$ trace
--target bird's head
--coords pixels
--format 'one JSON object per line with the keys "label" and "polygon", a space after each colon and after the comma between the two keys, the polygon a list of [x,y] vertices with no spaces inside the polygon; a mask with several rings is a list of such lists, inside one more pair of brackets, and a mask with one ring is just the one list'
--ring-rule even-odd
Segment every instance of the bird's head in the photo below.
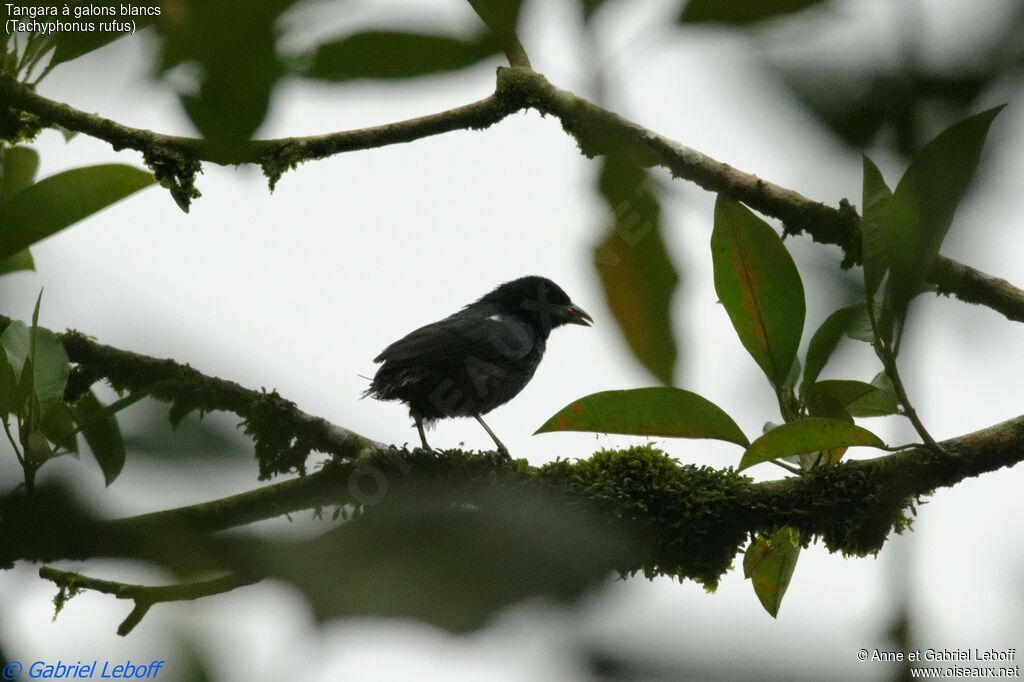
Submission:
{"label": "bird's head", "polygon": [[527,321],[546,337],[552,329],[567,324],[590,326],[593,321],[589,314],[573,303],[567,294],[556,284],[547,278],[536,276],[527,276],[502,284],[479,300],[497,305],[505,309],[509,313]]}

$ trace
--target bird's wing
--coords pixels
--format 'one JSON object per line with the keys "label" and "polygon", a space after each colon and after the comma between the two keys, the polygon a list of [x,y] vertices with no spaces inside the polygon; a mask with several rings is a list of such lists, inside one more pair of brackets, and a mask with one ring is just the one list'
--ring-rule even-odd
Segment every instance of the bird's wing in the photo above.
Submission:
{"label": "bird's wing", "polygon": [[461,362],[470,357],[489,362],[509,361],[522,359],[532,351],[538,337],[526,323],[511,315],[483,310],[475,310],[471,307],[437,322],[421,327],[388,346],[375,358],[373,362],[385,362],[394,367],[413,365],[441,365],[451,362]]}

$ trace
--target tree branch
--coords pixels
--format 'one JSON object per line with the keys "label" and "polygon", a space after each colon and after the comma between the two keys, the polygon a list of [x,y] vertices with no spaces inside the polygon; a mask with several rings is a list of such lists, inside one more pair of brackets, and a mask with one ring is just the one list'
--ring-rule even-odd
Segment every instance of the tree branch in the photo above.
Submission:
{"label": "tree branch", "polygon": [[260,579],[247,577],[234,573],[207,580],[162,586],[148,586],[129,584],[86,576],[78,573],[66,571],[43,565],[39,571],[39,576],[56,584],[60,589],[54,601],[58,614],[66,602],[81,590],[89,590],[111,595],[119,599],[130,599],[136,603],[133,609],[117,630],[118,635],[125,636],[139,623],[152,605],[166,602],[192,600],[224,593],[240,587],[256,583]]}
{"label": "tree branch", "polygon": [[[382,448],[353,461],[331,461],[320,472],[209,502],[115,520],[91,520],[41,491],[32,496],[22,493],[0,500],[0,565],[20,560],[49,561],[110,556],[153,560],[179,570],[224,570],[238,567],[224,557],[259,556],[243,537],[215,538],[211,534],[306,509],[336,504],[358,507],[366,513],[381,499],[417,494],[438,500],[484,499],[497,487],[531,488],[559,498],[567,513],[595,514],[605,524],[627,524],[633,537],[643,537],[646,547],[622,570],[691,578],[713,585],[751,534],[790,525],[808,539],[820,539],[830,551],[858,555],[878,552],[891,532],[904,529],[915,499],[981,474],[1016,464],[1024,458],[1024,416],[943,442],[941,450],[919,447],[873,459],[817,468],[799,476],[757,484],[733,471],[685,465],[650,447],[600,451],[589,458],[572,462],[561,460],[536,468],[455,450],[438,454]],[[372,495],[363,494],[368,481],[375,487]]]}
{"label": "tree branch", "polygon": [[[260,163],[273,185],[283,172],[299,163],[342,153],[398,144],[457,130],[486,128],[527,107],[557,117],[589,158],[628,145],[646,165],[665,167],[676,177],[688,180],[707,190],[729,196],[783,222],[787,234],[807,233],[815,242],[838,245],[844,252],[843,266],[859,264],[861,257],[859,215],[846,199],[834,208],[732,167],[649,130],[555,86],[525,65],[508,68],[499,68],[495,93],[485,99],[457,108],[396,123],[317,136],[256,140],[247,147],[230,155],[214,154],[202,139],[163,135],[147,130],[132,128],[44,97],[7,76],[0,76],[0,101],[38,117],[46,125],[58,125],[106,141],[116,149],[131,148],[142,152],[161,180],[170,176],[173,184],[190,184],[201,160],[221,164]],[[928,279],[940,293],[951,294],[964,301],[990,307],[1013,321],[1024,322],[1024,291],[1009,283],[939,255]]]}
{"label": "tree branch", "polygon": [[[98,343],[80,332],[69,331],[58,335],[71,361],[75,364],[65,394],[65,400],[72,404],[99,379],[106,379],[118,392],[145,393],[150,397],[171,403],[170,420],[175,425],[192,412],[229,411],[242,418],[245,432],[253,438],[261,479],[293,471],[304,473],[306,460],[311,452],[316,451],[351,460],[367,449],[380,448],[382,444],[303,411],[274,391],[254,391],[231,381],[205,375],[188,365],[121,350]],[[0,315],[0,331],[8,325],[11,319]]]}

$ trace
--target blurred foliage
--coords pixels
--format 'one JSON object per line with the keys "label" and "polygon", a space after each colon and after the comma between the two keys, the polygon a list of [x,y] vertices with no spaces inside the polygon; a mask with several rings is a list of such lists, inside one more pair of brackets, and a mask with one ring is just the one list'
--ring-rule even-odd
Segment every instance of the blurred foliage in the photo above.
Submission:
{"label": "blurred foliage", "polygon": [[268,554],[270,575],[286,580],[302,589],[319,620],[363,615],[413,617],[456,633],[481,628],[499,609],[533,598],[573,599],[607,579],[618,566],[625,565],[632,553],[632,540],[580,514],[566,514],[564,504],[536,489],[490,489],[485,496],[449,499],[434,488],[388,495],[368,513],[303,546]]}
{"label": "blurred foliage", "polygon": [[204,417],[192,413],[173,425],[169,422],[167,406],[159,401],[148,399],[142,401],[121,419],[125,449],[135,458],[194,467],[216,463],[234,462],[248,465],[251,461],[251,446],[231,421],[218,413]]}
{"label": "blurred foliage", "polygon": [[657,188],[641,165],[627,154],[612,154],[605,158],[598,181],[598,190],[606,202],[611,218],[604,236],[594,249],[594,263],[602,283],[606,300],[633,354],[662,384],[671,385],[678,353],[672,322],[672,300],[679,282],[679,276],[669,257],[661,232],[660,208]]}
{"label": "blurred foliage", "polygon": [[[758,35],[768,57],[766,62],[802,105],[842,142],[861,151],[880,145],[909,159],[941,128],[968,115],[995,92],[1019,89],[1024,68],[1024,3],[1003,3],[1007,12],[1004,20],[989,22],[992,32],[970,45],[951,45],[941,51],[941,60],[923,56],[921,24],[926,21],[924,4],[892,1],[885,8],[889,15],[887,23],[894,31],[878,31],[867,37],[871,48],[839,54],[827,44],[801,46],[781,37],[777,43]],[[816,29],[826,33],[849,18],[838,12],[819,15]],[[772,56],[775,47],[782,47],[785,39],[786,56]],[[879,59],[886,54],[895,55],[895,59]]]}
{"label": "blurred foliage", "polygon": [[311,77],[337,82],[354,79],[384,79],[407,78],[446,72],[470,66],[497,53],[500,48],[488,31],[472,40],[464,40],[456,37],[387,31],[368,31],[349,36],[340,40],[320,45],[310,59],[311,65],[303,74]]}
{"label": "blurred foliage", "polygon": [[256,3],[245,0],[219,0],[215,2],[196,0],[175,0],[161,18],[159,29],[164,39],[158,69],[161,74],[176,66],[187,63],[197,66],[199,71],[198,92],[181,94],[181,101],[190,118],[216,152],[231,154],[248,142],[268,112],[272,90],[285,71],[276,51],[276,43],[279,36],[278,19],[296,0],[266,0]]}
{"label": "blurred foliage", "polygon": [[823,0],[687,0],[680,18],[683,24],[700,24],[707,23],[740,26],[746,26],[796,13],[817,5],[823,4]]}

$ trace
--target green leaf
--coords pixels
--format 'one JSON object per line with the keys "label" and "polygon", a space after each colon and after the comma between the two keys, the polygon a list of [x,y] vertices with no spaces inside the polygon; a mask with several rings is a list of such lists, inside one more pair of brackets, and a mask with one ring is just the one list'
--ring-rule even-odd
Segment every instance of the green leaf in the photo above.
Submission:
{"label": "green leaf", "polygon": [[1003,107],[997,107],[967,118],[953,125],[928,144],[915,158],[898,184],[881,217],[890,268],[888,308],[897,329],[901,325],[910,302],[922,289],[926,276],[932,267],[951,224],[958,204],[968,188],[978,164],[985,139],[992,122]]}
{"label": "green leaf", "polygon": [[716,405],[699,395],[685,390],[667,387],[652,387],[638,389],[605,391],[586,396],[568,405],[545,422],[535,433],[562,431],[577,431],[634,435],[716,439],[747,446],[749,441],[729,415]]}
{"label": "green leaf", "polygon": [[0,275],[8,274],[19,271],[35,271],[34,259],[31,253],[28,249],[24,249],[7,257],[0,259]]}
{"label": "green leaf", "polygon": [[899,402],[891,381],[884,371],[874,377],[870,384],[858,381],[840,380],[819,382],[816,389],[833,397],[854,417],[876,417],[896,414],[899,410]]}
{"label": "green leaf", "polygon": [[153,177],[149,173],[127,165],[108,164],[70,170],[46,178],[19,192],[12,201],[0,207],[0,257],[7,257],[91,215],[153,183]]}
{"label": "green leaf", "polygon": [[887,208],[892,194],[879,169],[869,157],[863,156],[863,200],[861,225],[865,286],[868,300],[872,300],[890,264],[891,247],[888,243],[887,230],[885,219]]}
{"label": "green leaf", "polygon": [[36,468],[55,456],[55,454],[46,437],[40,431],[32,431],[28,436],[25,443],[25,455],[26,461],[34,463]]}
{"label": "green leaf", "polygon": [[39,167],[39,157],[37,152],[31,148],[23,146],[18,146],[2,151],[2,173],[0,173],[0,205],[5,204],[26,188],[32,184]]}
{"label": "green leaf", "polygon": [[53,332],[44,328],[35,328],[35,363],[29,362],[32,342],[31,338],[32,332],[25,324],[19,321],[12,321],[0,336],[0,343],[3,347],[15,375],[21,377],[19,381],[19,394],[22,400],[27,399],[31,393],[35,395],[40,409],[39,416],[45,416],[48,410],[62,399],[70,371],[70,364],[63,345]]}
{"label": "green leaf", "polygon": [[[813,417],[823,417],[848,423],[853,425],[854,419],[845,406],[833,397],[821,391],[812,389],[810,399],[807,406],[809,414]],[[824,462],[834,464],[838,463],[849,449],[844,446],[835,448],[787,457],[786,460],[798,462],[803,469],[808,470]]]}
{"label": "green leaf", "polygon": [[799,531],[789,527],[784,527],[769,537],[759,535],[747,549],[744,559],[744,577],[751,580],[756,594],[763,607],[773,618],[777,617],[781,603],[791,581],[801,548]]}
{"label": "green leaf", "polygon": [[502,48],[508,50],[514,44],[522,4],[522,0],[469,0],[469,3],[484,23],[490,30],[495,39]]}
{"label": "green leaf", "polygon": [[47,329],[36,328],[36,345],[33,365],[34,369],[33,389],[39,403],[41,417],[47,415],[48,411],[62,400],[70,372],[69,360],[63,345],[54,333]]}
{"label": "green leaf", "polygon": [[371,31],[353,35],[318,47],[311,59],[312,66],[303,75],[336,82],[364,78],[391,79],[409,78],[443,72],[449,72],[468,67],[498,52],[499,46],[486,35],[474,41],[463,40],[455,37],[388,31]]}
{"label": "green leaf", "polygon": [[793,260],[775,231],[741,204],[719,194],[715,212],[715,224],[711,240],[716,292],[725,308],[742,343],[776,388],[783,386],[795,359],[804,326],[805,304],[803,285]]}
{"label": "green leaf", "polygon": [[778,458],[812,452],[829,450],[842,447],[863,446],[886,448],[884,442],[868,430],[845,421],[820,417],[811,417],[785,424],[764,434],[749,446],[741,459],[739,470],[745,469],[756,464]]}
{"label": "green leaf", "polygon": [[681,23],[712,23],[745,26],[799,12],[822,3],[824,0],[689,0],[686,4],[680,18]]}
{"label": "green leaf", "polygon": [[95,457],[104,475],[107,487],[117,478],[125,463],[126,453],[121,432],[115,416],[108,413],[106,408],[93,392],[89,391],[73,406],[72,412],[90,449]]}
{"label": "green leaf", "polygon": [[678,353],[671,319],[672,300],[679,283],[679,276],[667,252],[661,233],[659,198],[645,170],[631,158],[620,154],[613,154],[606,157],[597,185],[611,213],[611,221],[602,240],[595,248],[593,258],[610,309],[635,357],[662,383],[671,385]]}
{"label": "green leaf", "polygon": [[855,329],[859,329],[867,319],[866,311],[863,305],[859,305],[840,309],[832,313],[822,324],[815,333],[810,341],[806,355],[806,364],[800,392],[805,398],[810,395],[810,391],[821,372],[831,357],[842,338]]}
{"label": "green leaf", "polygon": [[71,408],[62,402],[52,407],[41,421],[40,430],[45,437],[56,446],[73,453],[78,452],[76,435],[77,428]]}

